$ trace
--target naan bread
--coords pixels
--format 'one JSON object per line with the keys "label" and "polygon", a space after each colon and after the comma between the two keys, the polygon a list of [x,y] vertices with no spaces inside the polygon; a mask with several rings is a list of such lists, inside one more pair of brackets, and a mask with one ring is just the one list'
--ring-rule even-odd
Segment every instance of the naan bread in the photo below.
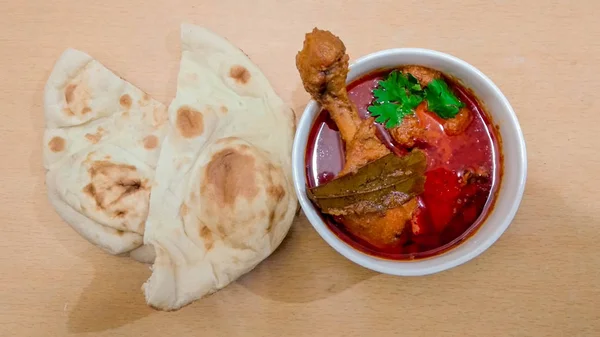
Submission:
{"label": "naan bread", "polygon": [[85,53],[68,48],[58,59],[45,87],[44,103],[46,124],[43,152],[49,198],[59,215],[86,239],[112,254],[122,254],[139,248],[131,254],[137,259],[148,263],[153,260],[153,250],[142,246],[145,223],[148,211],[150,191],[153,184],[160,147],[168,128],[168,116],[165,106],[149,97],[144,92],[117,76]]}
{"label": "naan bread", "polygon": [[156,257],[152,275],[144,286],[147,303],[153,307],[165,310],[174,310],[224,287],[254,267],[276,249],[288,231],[297,208],[297,200],[292,186],[291,167],[291,151],[295,126],[293,113],[276,94],[266,78],[244,53],[224,39],[202,28],[184,24],[181,33],[183,48],[176,96],[169,108],[169,118],[172,126],[164,142],[156,172],[156,184],[153,188],[144,241],[155,247]]}

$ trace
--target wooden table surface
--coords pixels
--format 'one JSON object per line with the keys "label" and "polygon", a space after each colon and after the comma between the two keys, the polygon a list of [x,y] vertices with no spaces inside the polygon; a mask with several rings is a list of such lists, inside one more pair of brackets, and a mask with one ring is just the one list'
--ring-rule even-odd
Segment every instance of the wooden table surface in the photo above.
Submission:
{"label": "wooden table surface", "polygon": [[[600,160],[598,154],[600,130],[600,25],[597,18],[600,1],[400,1],[352,1],[326,0],[270,1],[106,0],[99,2],[67,0],[0,0],[0,9],[0,220],[0,336],[58,336],[79,335],[110,336],[158,335],[163,336],[384,336],[600,336]],[[41,157],[43,122],[42,95],[44,84],[58,55],[68,46],[83,50],[129,81],[167,105],[174,95],[180,55],[179,24],[184,21],[205,26],[233,41],[259,65],[286,102],[299,114],[308,100],[295,69],[294,56],[302,44],[303,34],[316,26],[332,30],[343,38],[352,58],[390,47],[424,47],[448,52],[470,62],[492,78],[510,100],[519,117],[528,146],[529,174],[525,195],[517,217],[502,238],[479,258],[452,270],[428,277],[402,278],[376,274],[351,263],[330,248],[301,215],[279,250],[252,272],[216,294],[174,313],[158,312],[146,307],[140,286],[150,274],[148,267],[125,258],[109,256],[85,241],[59,218],[47,201]]]}

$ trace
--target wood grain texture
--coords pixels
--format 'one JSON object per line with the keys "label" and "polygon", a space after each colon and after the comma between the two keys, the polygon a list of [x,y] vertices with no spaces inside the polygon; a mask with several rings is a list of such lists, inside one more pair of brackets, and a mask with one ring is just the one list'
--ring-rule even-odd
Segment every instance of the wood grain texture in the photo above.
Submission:
{"label": "wood grain texture", "polygon": [[[597,192],[600,188],[599,128],[600,118],[600,26],[597,21],[600,1],[486,1],[344,1],[294,0],[274,1],[106,0],[99,2],[67,0],[41,1],[0,0],[0,205],[0,336],[130,336],[137,335],[271,336],[600,336],[600,204]],[[82,239],[57,216],[46,199],[41,154],[43,125],[42,88],[57,57],[68,46],[85,51],[108,67],[167,105],[173,96],[180,55],[179,24],[184,21],[205,26],[226,37],[245,51],[262,69],[284,100],[300,113],[307,101],[294,65],[294,57],[303,40],[303,34],[316,26],[332,30],[343,38],[352,58],[389,47],[426,47],[451,53],[477,66],[497,83],[515,107],[526,137],[529,156],[529,178],[521,208],[511,227],[492,248],[471,262],[447,272],[421,278],[399,278],[376,274],[349,262],[333,251],[301,216],[281,247],[254,271],[217,294],[174,313],[157,312],[146,307],[140,287],[150,273],[147,267],[127,259],[106,255]]]}

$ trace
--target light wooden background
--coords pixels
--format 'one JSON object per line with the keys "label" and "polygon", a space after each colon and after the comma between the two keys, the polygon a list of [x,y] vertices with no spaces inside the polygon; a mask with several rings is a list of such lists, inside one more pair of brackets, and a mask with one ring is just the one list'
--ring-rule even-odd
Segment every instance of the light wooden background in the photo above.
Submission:
{"label": "light wooden background", "polygon": [[[600,26],[598,19],[600,1],[467,1],[375,1],[301,0],[262,1],[112,0],[94,1],[70,0],[36,1],[0,0],[0,292],[0,336],[120,336],[149,335],[172,336],[386,336],[600,336],[600,156]],[[173,96],[180,54],[179,24],[184,21],[204,25],[239,45],[263,70],[283,99],[300,113],[307,100],[294,65],[294,57],[302,42],[304,33],[316,26],[332,30],[343,38],[353,59],[376,50],[394,47],[426,47],[451,53],[466,60],[490,76],[502,89],[517,111],[527,142],[529,157],[529,179],[520,211],[510,228],[490,250],[466,265],[434,276],[415,278],[399,278],[377,274],[352,264],[329,248],[302,216],[297,220],[285,242],[275,254],[251,273],[217,294],[174,313],[157,312],[145,306],[140,287],[150,273],[147,267],[129,260],[106,255],[82,239],[57,216],[46,199],[41,156],[43,85],[57,57],[67,46],[81,49],[167,105]]]}

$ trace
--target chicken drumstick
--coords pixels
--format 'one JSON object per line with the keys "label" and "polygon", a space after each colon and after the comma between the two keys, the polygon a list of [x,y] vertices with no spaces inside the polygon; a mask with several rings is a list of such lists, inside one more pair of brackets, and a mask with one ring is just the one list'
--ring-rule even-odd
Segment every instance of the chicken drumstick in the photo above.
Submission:
{"label": "chicken drumstick", "polygon": [[[330,32],[315,28],[311,33],[306,34],[303,49],[297,54],[296,63],[305,89],[324,109],[328,111],[339,130],[346,147],[344,167],[338,176],[354,172],[361,167],[390,153],[389,149],[377,139],[374,118],[361,119],[354,104],[350,101],[346,88],[346,79],[348,71],[348,56],[343,42],[336,36]],[[353,214],[343,216],[341,220],[351,232],[377,246],[387,246],[395,244],[403,230],[406,223],[412,219],[412,215],[418,204],[414,198],[399,207],[389,209],[382,213]]]}

